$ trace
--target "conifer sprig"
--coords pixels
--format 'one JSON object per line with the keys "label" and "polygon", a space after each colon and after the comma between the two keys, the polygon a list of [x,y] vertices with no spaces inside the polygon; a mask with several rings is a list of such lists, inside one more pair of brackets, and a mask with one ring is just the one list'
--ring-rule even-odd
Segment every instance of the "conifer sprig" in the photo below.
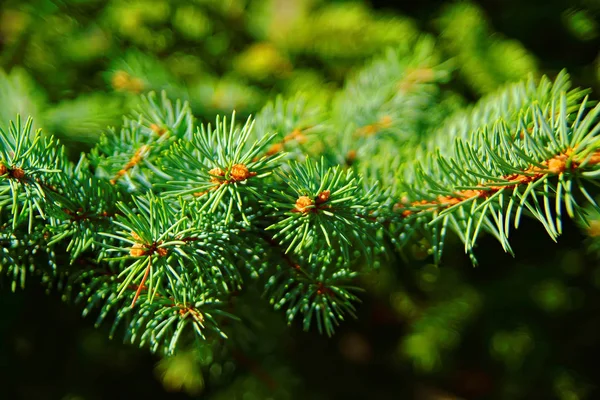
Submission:
{"label": "conifer sprig", "polygon": [[90,158],[98,177],[109,180],[111,184],[126,187],[129,192],[137,191],[142,193],[152,187],[156,179],[164,178],[159,165],[156,164],[160,154],[170,148],[174,142],[185,137],[190,137],[193,129],[193,117],[187,103],[178,101],[173,105],[163,91],[160,103],[153,92],[143,97],[138,112],[134,117],[125,119],[122,127],[118,132],[113,128],[109,134],[103,135],[96,147],[92,150]]}
{"label": "conifer sprig", "polygon": [[275,136],[270,141],[265,153],[260,155],[273,156],[286,151],[286,159],[302,160],[308,154],[319,149],[319,134],[327,131],[327,109],[322,99],[305,98],[309,94],[299,94],[288,100],[279,95],[274,101],[267,104],[256,116],[253,129],[253,135],[259,138],[266,132],[274,132]]}
{"label": "conifer sprig", "polygon": [[[556,240],[562,231],[562,214],[564,210],[573,219],[582,213],[581,201],[598,206],[584,183],[596,174],[598,161],[598,123],[599,107],[586,111],[588,103],[585,99],[579,103],[579,109],[573,109],[573,99],[580,97],[561,91],[522,108],[512,121],[500,117],[482,128],[471,131],[468,141],[458,135],[449,148],[430,154],[424,162],[417,161],[404,172],[408,178],[404,183],[404,200],[395,207],[409,222],[403,225],[410,232],[434,226],[436,241],[433,245],[436,260],[440,259],[445,236],[448,231],[453,230],[465,244],[465,251],[475,260],[473,253],[480,232],[485,231],[496,237],[506,251],[513,253],[508,240],[511,226],[518,227],[522,216],[527,215],[540,221],[552,239]],[[564,78],[559,76],[558,86]]]}
{"label": "conifer sprig", "polygon": [[28,222],[28,233],[32,232],[35,215],[45,218],[45,205],[44,199],[47,193],[52,190],[52,183],[53,175],[60,173],[64,157],[61,147],[53,139],[42,136],[41,131],[32,132],[33,121],[29,118],[23,126],[19,117],[15,123],[10,122],[8,132],[0,129],[0,210],[7,208],[11,211],[10,229],[15,230],[18,225],[24,221]]}
{"label": "conifer sprig", "polygon": [[118,245],[109,245],[109,250],[125,254],[106,261],[120,261],[125,264],[117,276],[123,279],[118,289],[118,297],[133,285],[137,288],[132,303],[133,307],[143,290],[146,294],[147,302],[151,303],[156,296],[170,297],[183,288],[212,288],[219,291],[228,291],[238,286],[241,279],[236,268],[230,260],[227,248],[230,234],[234,232],[213,221],[207,222],[208,217],[189,210],[188,205],[184,202],[178,210],[177,205],[150,194],[145,197],[133,199],[134,209],[122,202],[118,204],[121,213],[113,222],[118,228],[114,233],[106,232],[101,235],[118,240]]}
{"label": "conifer sprig", "polygon": [[122,297],[117,295],[121,280],[114,271],[97,269],[92,272],[86,272],[77,276],[77,281],[82,285],[76,299],[78,303],[84,302],[83,316],[99,311],[94,325],[99,326],[108,317],[114,314],[114,319],[111,326],[110,337],[114,337],[120,328],[125,330],[124,341],[141,346],[149,345],[151,351],[166,354],[172,354],[181,346],[190,346],[190,340],[205,340],[209,332],[225,337],[225,333],[220,329],[217,320],[237,318],[223,310],[224,303],[209,289],[201,289],[194,286],[188,287],[184,285],[177,286],[171,297],[159,295],[151,302],[140,302],[134,305],[130,302],[138,294],[134,288],[128,289]]}
{"label": "conifer sprig", "polygon": [[[437,82],[444,80],[447,72],[426,40],[419,43],[412,63],[392,53],[370,66],[387,80],[381,86],[361,75],[342,92],[378,103],[378,119],[401,105],[408,108],[394,117],[408,122],[404,127],[377,120],[362,125],[361,114],[348,115],[338,108],[343,101],[308,103],[280,100],[260,113],[258,126],[250,119],[240,125],[219,117],[215,126],[203,125],[196,129],[188,105],[149,95],[135,117],[125,119],[123,127],[104,136],[89,158],[83,156],[75,166],[66,159],[62,147],[19,121],[1,134],[0,219],[0,271],[10,277],[14,291],[30,272],[38,272],[46,283],[52,282],[84,303],[84,315],[99,309],[97,322],[114,317],[113,334],[122,328],[128,341],[149,345],[153,351],[170,353],[210,334],[222,335],[233,297],[255,283],[274,307],[285,311],[288,324],[300,318],[305,330],[314,325],[329,336],[344,317],[354,315],[359,293],[354,284],[362,266],[377,265],[375,256],[386,251],[383,238],[391,238],[401,250],[412,240],[426,240],[435,263],[440,263],[445,240],[451,231],[462,240],[471,258],[482,233],[494,235],[506,251],[512,252],[509,236],[525,216],[539,220],[553,240],[559,237],[565,215],[585,222],[585,206],[600,210],[595,201],[599,164],[600,105],[592,109],[584,90],[570,89],[567,74],[561,73],[553,83],[547,79],[518,83],[486,98],[467,111],[460,111],[435,130],[426,112],[410,113],[410,106],[434,107],[439,118],[450,110],[434,103],[439,97]],[[310,133],[309,147],[299,138]],[[227,331],[236,332],[236,324],[230,324]],[[357,131],[367,134],[352,139]]]}
{"label": "conifer sprig", "polygon": [[226,212],[224,221],[229,223],[234,206],[246,223],[249,223],[246,214],[247,198],[260,199],[265,186],[263,179],[271,175],[274,168],[279,167],[279,161],[284,154],[280,154],[269,157],[265,155],[265,148],[275,134],[266,132],[262,138],[254,141],[250,140],[253,124],[250,119],[240,128],[235,126],[235,113],[230,123],[225,119],[217,119],[215,127],[202,125],[189,141],[177,142],[163,161],[163,171],[170,177],[160,186],[165,188],[165,195],[174,196],[195,197],[200,204],[199,210],[214,213],[221,206]]}
{"label": "conifer sprig", "polygon": [[302,163],[292,162],[288,171],[278,173],[283,183],[283,189],[275,190],[267,203],[277,211],[271,214],[280,220],[265,229],[275,231],[274,238],[286,247],[286,252],[306,254],[309,262],[325,248],[338,249],[345,260],[350,260],[352,246],[358,246],[361,250],[362,254],[370,258],[373,246],[376,241],[374,235],[376,218],[369,216],[378,206],[374,198],[375,187],[366,190],[360,177],[356,175],[352,169],[344,170],[337,166],[328,169],[323,158],[318,163],[308,159]]}
{"label": "conifer sprig", "polygon": [[356,272],[346,268],[343,260],[333,260],[327,257],[323,257],[312,263],[306,259],[302,266],[296,265],[293,269],[286,265],[268,279],[266,286],[268,299],[277,311],[284,308],[289,325],[297,318],[301,318],[303,327],[306,331],[315,323],[320,333],[325,333],[329,336],[333,335],[335,329],[346,316],[356,317],[354,304],[360,301],[357,295],[361,289],[350,284],[357,276]]}
{"label": "conifer sprig", "polygon": [[96,178],[90,171],[90,164],[86,157],[82,156],[76,165],[67,165],[60,176],[61,183],[60,188],[61,197],[49,205],[50,224],[47,229],[52,235],[47,244],[51,246],[64,240],[69,239],[66,249],[73,263],[83,252],[90,250],[99,250],[97,243],[103,241],[99,234],[99,228],[105,228],[111,223],[111,219],[120,212],[117,207],[117,202],[122,200],[123,196],[115,187],[105,180]]}

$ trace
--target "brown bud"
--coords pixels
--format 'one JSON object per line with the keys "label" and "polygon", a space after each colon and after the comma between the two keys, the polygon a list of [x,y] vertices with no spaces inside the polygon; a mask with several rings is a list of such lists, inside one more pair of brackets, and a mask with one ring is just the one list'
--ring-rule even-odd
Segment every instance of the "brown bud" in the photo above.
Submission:
{"label": "brown bud", "polygon": [[249,171],[247,167],[243,164],[236,164],[231,167],[230,174],[231,178],[235,181],[243,181],[252,176],[256,175],[256,173],[252,172]]}
{"label": "brown bud", "polygon": [[143,245],[139,243],[135,243],[131,248],[130,251],[130,255],[134,257],[139,257],[145,255],[146,251],[143,246]]}
{"label": "brown bud", "polygon": [[308,207],[314,205],[313,201],[310,197],[306,196],[300,196],[297,200],[295,204],[295,208],[291,211],[297,212],[301,212],[304,213],[309,211]]}
{"label": "brown bud", "polygon": [[4,175],[8,172],[8,168],[3,164],[0,164],[0,176],[3,175]]}
{"label": "brown bud", "polygon": [[221,179],[218,177],[222,177],[226,174],[225,173],[221,168],[217,167],[215,168],[214,168],[209,171],[209,175],[211,175],[210,182],[218,185],[222,183]]}
{"label": "brown bud", "polygon": [[124,71],[116,71],[112,77],[112,81],[111,82],[114,89],[120,90],[125,89],[128,84],[129,84],[129,80],[130,78],[128,73]]}
{"label": "brown bud", "polygon": [[152,124],[151,123],[150,128],[153,132],[159,136],[162,136],[166,131],[166,129],[157,125],[158,124]]}
{"label": "brown bud", "polygon": [[26,175],[24,170],[20,168],[16,168],[11,171],[11,173],[12,177],[16,179],[23,179],[25,176]]}
{"label": "brown bud", "polygon": [[320,204],[325,202],[329,199],[330,195],[330,190],[327,190],[323,191],[318,195],[316,200],[317,204]]}
{"label": "brown bud", "polygon": [[566,164],[565,159],[567,157],[556,157],[548,161],[548,170],[554,174],[558,174],[564,172],[566,168]]}
{"label": "brown bud", "polygon": [[225,173],[221,168],[218,167],[211,169],[209,172],[210,175],[217,176],[224,176],[225,174]]}

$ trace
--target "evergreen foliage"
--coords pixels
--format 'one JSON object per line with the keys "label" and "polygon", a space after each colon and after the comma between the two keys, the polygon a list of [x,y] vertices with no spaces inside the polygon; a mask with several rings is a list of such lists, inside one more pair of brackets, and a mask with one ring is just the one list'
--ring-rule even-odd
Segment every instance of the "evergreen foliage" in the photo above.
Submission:
{"label": "evergreen foliage", "polygon": [[[110,335],[167,357],[161,363],[167,384],[174,368],[193,368],[207,348],[226,348],[228,340],[247,348],[253,335],[276,335],[260,324],[260,313],[268,303],[287,323],[332,336],[345,319],[356,318],[365,287],[376,292],[385,283],[369,284],[375,270],[385,276],[393,259],[426,260],[425,272],[451,283],[444,300],[425,310],[409,299],[396,299],[400,314],[415,321],[398,348],[420,371],[432,371],[440,365],[442,355],[458,346],[458,333],[483,304],[482,296],[452,271],[442,271],[448,242],[460,241],[471,264],[478,265],[478,245],[486,238],[495,238],[505,252],[515,256],[513,235],[526,219],[537,222],[553,241],[558,241],[568,220],[575,220],[590,237],[590,248],[596,251],[600,210],[597,201],[600,172],[600,106],[590,98],[591,90],[574,87],[566,70],[550,76],[540,74],[536,60],[520,44],[503,38],[492,39],[478,8],[468,3],[453,4],[439,18],[440,39],[419,31],[410,19],[375,13],[362,6],[299,1],[294,15],[278,20],[272,13],[286,17],[275,0],[253,5],[233,0],[228,8],[211,1],[183,3],[163,0],[156,5],[112,0],[105,5],[87,4],[96,22],[84,29],[67,10],[69,2],[33,12],[13,6],[23,25],[8,26],[8,43],[0,61],[11,72],[0,71],[0,269],[13,292],[23,288],[31,276],[79,307],[99,325],[110,324]],[[113,88],[105,92],[83,91],[59,102],[60,93],[74,89],[85,70],[62,74],[72,64],[90,66],[102,58],[103,79]],[[501,344],[510,343],[524,355],[530,347],[528,328],[503,331],[496,339],[495,356],[512,369],[523,357],[504,351]],[[25,34],[34,14],[56,28],[47,36],[41,26]],[[218,26],[249,18],[245,27],[220,35]],[[27,72],[12,65],[34,57],[36,67]],[[240,51],[233,62],[222,61],[227,45]],[[556,384],[568,392],[571,376],[563,371]],[[201,46],[208,59],[185,54],[193,46]],[[463,87],[483,97],[469,106]],[[199,392],[197,381],[172,383]],[[74,135],[78,144],[64,147],[61,141]],[[286,382],[292,380],[287,370],[274,367]],[[56,44],[66,32],[74,36],[68,43]],[[43,49],[50,43],[59,49],[59,56]],[[114,30],[128,45],[110,39]],[[76,156],[82,142],[92,148]],[[56,72],[45,70],[54,56]],[[320,64],[320,69],[309,69],[307,60]],[[246,301],[262,305],[252,311]],[[540,293],[539,302],[552,308]]]}
{"label": "evergreen foliage", "polygon": [[[416,237],[426,240],[435,263],[440,263],[445,239],[450,231],[459,237],[471,258],[479,237],[484,232],[495,236],[506,252],[512,252],[509,235],[525,215],[537,219],[555,241],[560,234],[564,216],[585,218],[584,204],[598,207],[589,191],[598,177],[599,106],[591,109],[584,90],[571,90],[567,75],[562,72],[553,83],[545,79],[515,84],[483,100],[468,111],[458,111],[438,131],[424,127],[432,141],[418,142],[406,138],[406,133],[392,128],[396,115],[374,123],[355,114],[353,119],[336,116],[336,111],[347,112],[347,107],[334,108],[317,124],[325,126],[321,146],[318,139],[308,151],[305,161],[285,161],[284,152],[269,152],[278,135],[268,131],[252,134],[255,125],[250,119],[242,125],[225,119],[195,128],[188,105],[151,95],[145,98],[137,117],[126,119],[121,129],[104,134],[88,160],[83,154],[76,166],[67,160],[62,145],[32,129],[32,123],[10,122],[8,131],[2,131],[2,223],[13,242],[9,254],[21,253],[23,240],[33,243],[49,267],[47,272],[38,260],[24,268],[40,268],[43,274],[73,275],[88,295],[86,314],[99,301],[101,321],[111,308],[117,311],[116,323],[128,319],[127,338],[149,344],[153,350],[171,354],[188,324],[201,339],[208,328],[220,332],[219,319],[231,317],[218,306],[255,279],[268,290],[270,302],[277,308],[285,308],[289,322],[300,315],[307,330],[313,321],[329,335],[346,313],[352,314],[358,298],[350,285],[357,272],[373,266],[387,250],[381,240],[388,236],[399,250]],[[356,91],[375,102],[374,108],[382,112],[422,91],[428,94],[435,71],[422,69],[416,76],[428,82],[420,86],[413,70],[400,74],[396,54],[380,59],[349,83],[339,97],[344,100]],[[358,153],[350,166],[336,165],[336,156],[329,156],[337,135],[360,137],[353,145],[374,150],[382,145],[413,149],[402,154],[401,167],[396,170],[373,169],[378,185],[364,183],[360,171],[369,167],[369,160]],[[94,262],[81,274],[73,273],[68,265]],[[290,121],[270,121],[271,114],[262,112],[262,127]],[[390,80],[397,89],[391,97],[382,89]],[[414,65],[423,58],[421,51],[414,51]],[[398,76],[391,80],[386,68],[393,69]],[[417,80],[405,93],[402,85]],[[13,271],[7,271],[17,280],[23,279]],[[374,69],[384,71],[367,76]]]}

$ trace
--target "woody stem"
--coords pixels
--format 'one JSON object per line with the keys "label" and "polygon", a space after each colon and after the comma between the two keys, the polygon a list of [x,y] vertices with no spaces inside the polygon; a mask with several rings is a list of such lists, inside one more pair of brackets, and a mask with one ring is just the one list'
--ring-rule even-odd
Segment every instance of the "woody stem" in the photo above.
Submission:
{"label": "woody stem", "polygon": [[132,301],[131,306],[132,307],[134,306],[137,300],[140,295],[142,288],[143,288],[148,276],[152,265],[151,261],[153,257],[149,257],[148,261],[148,265],[145,272],[141,282],[137,289],[136,293]]}

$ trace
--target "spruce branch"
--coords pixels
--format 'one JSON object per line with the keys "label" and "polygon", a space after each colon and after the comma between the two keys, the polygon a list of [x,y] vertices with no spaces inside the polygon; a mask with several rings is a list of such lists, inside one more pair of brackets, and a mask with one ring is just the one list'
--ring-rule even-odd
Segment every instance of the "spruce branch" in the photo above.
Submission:
{"label": "spruce branch", "polygon": [[287,153],[286,158],[301,159],[305,154],[315,150],[314,146],[318,148],[319,140],[315,137],[327,130],[324,121],[327,121],[326,105],[318,100],[307,99],[305,95],[299,94],[289,100],[279,96],[272,102],[267,103],[257,115],[254,122],[253,135],[258,137],[266,132],[274,132],[275,136],[270,141],[270,145],[262,155],[273,156],[283,152]]}
{"label": "spruce branch", "polygon": [[161,100],[157,101],[155,93],[143,97],[135,119],[126,118],[123,125],[118,134],[114,128],[109,134],[103,135],[97,146],[93,148],[89,157],[98,177],[110,180],[111,183],[125,186],[129,192],[144,191],[150,188],[158,177],[164,178],[159,166],[155,164],[159,155],[166,150],[176,141],[185,137],[189,137],[193,128],[193,117],[187,103],[178,101],[174,104],[167,98],[166,93],[162,91]]}
{"label": "spruce branch", "polygon": [[305,257],[288,254],[282,246],[266,231],[260,231],[260,237],[266,242],[270,263],[264,267],[262,275],[268,276],[265,286],[265,295],[276,310],[285,309],[288,324],[292,324],[296,318],[302,318],[302,325],[305,330],[309,330],[312,324],[316,321],[319,332],[332,336],[335,330],[346,314],[355,317],[355,307],[353,303],[361,302],[356,294],[363,290],[350,284],[356,281],[358,273],[350,268],[351,264],[347,260],[328,251],[323,251],[312,261]]}
{"label": "spruce branch", "polygon": [[552,239],[556,239],[561,232],[563,207],[572,219],[582,213],[581,200],[598,207],[584,185],[591,183],[597,172],[598,155],[598,107],[587,112],[588,102],[584,99],[574,113],[571,105],[574,96],[562,91],[547,97],[547,101],[533,103],[517,114],[516,122],[497,118],[494,124],[472,131],[468,140],[456,136],[450,148],[430,154],[424,162],[416,162],[406,170],[405,199],[395,207],[408,221],[404,226],[407,230],[426,229],[439,224],[441,228],[435,248],[436,260],[440,259],[445,232],[453,230],[465,244],[465,251],[475,260],[472,254],[480,232],[487,231],[498,239],[506,251],[512,252],[508,239],[511,225],[517,228],[522,215],[526,214],[540,221]]}
{"label": "spruce branch", "polygon": [[45,205],[43,200],[52,188],[53,175],[60,173],[65,159],[63,149],[51,139],[47,139],[41,135],[41,131],[31,132],[33,120],[29,119],[23,126],[19,117],[15,123],[10,122],[8,133],[0,128],[0,142],[2,146],[0,150],[0,210],[7,208],[11,211],[11,229],[15,230],[20,223],[27,221],[29,234],[33,229],[34,218],[38,215],[45,219]]}
{"label": "spruce branch", "polygon": [[[386,252],[384,238],[390,238],[401,249],[415,239],[428,241],[435,263],[441,260],[445,238],[452,232],[464,242],[466,252],[472,257],[482,232],[495,236],[507,252],[512,252],[509,235],[525,216],[539,220],[553,240],[561,234],[564,216],[586,220],[586,206],[600,211],[594,199],[600,161],[598,138],[600,106],[592,108],[584,90],[570,88],[567,74],[561,73],[555,81],[520,82],[484,99],[469,110],[458,112],[435,131],[427,122],[426,112],[397,116],[416,137],[401,135],[383,113],[370,115],[363,121],[358,113],[345,119],[336,107],[344,102],[302,103],[301,98],[277,101],[260,112],[256,125],[251,118],[241,124],[218,117],[215,125],[202,125],[196,129],[188,105],[151,94],[145,97],[136,116],[125,119],[123,128],[105,134],[89,158],[82,156],[76,165],[68,161],[53,139],[31,132],[31,121],[22,127],[19,121],[1,134],[0,222],[4,228],[0,238],[1,273],[10,277],[13,289],[24,284],[25,276],[34,271],[84,304],[84,316],[98,310],[97,323],[113,317],[112,335],[124,328],[126,340],[169,354],[209,335],[224,336],[224,325],[235,335],[237,325],[231,323],[229,299],[254,283],[275,308],[285,310],[287,323],[300,319],[305,330],[314,325],[329,336],[344,318],[355,315],[359,289],[353,285],[363,266],[377,267],[377,256]],[[395,84],[381,86],[360,75],[343,90],[359,99],[371,99],[384,109],[394,110],[398,105],[432,107],[449,67],[439,62],[425,38],[411,62],[392,52],[369,67]],[[332,151],[339,143],[356,152],[353,157]],[[382,89],[382,98],[368,93]]]}
{"label": "spruce branch", "polygon": [[267,203],[277,211],[271,215],[280,220],[265,229],[275,231],[274,238],[287,247],[286,253],[291,251],[298,254],[307,254],[309,262],[325,248],[338,249],[346,261],[351,259],[350,249],[354,246],[359,246],[363,255],[370,260],[373,246],[376,241],[374,237],[375,225],[363,217],[376,209],[377,205],[373,196],[375,189],[365,190],[360,178],[350,169],[345,171],[338,167],[327,168],[323,158],[318,163],[308,159],[302,163],[291,162],[289,172],[280,172],[279,177],[284,183],[283,188],[274,191]]}
{"label": "spruce branch", "polygon": [[29,275],[34,275],[42,276],[42,280],[52,285],[57,279],[57,273],[59,269],[55,252],[51,249],[47,247],[45,238],[48,234],[43,225],[34,225],[33,231],[29,233],[25,232],[12,232],[4,226],[0,233],[0,274],[7,276],[10,283],[10,288],[14,292],[19,288],[24,290]]}
{"label": "spruce branch", "polygon": [[381,57],[375,59],[349,80],[333,101],[332,114],[335,126],[346,126],[340,143],[335,143],[336,147],[341,146],[344,156],[352,151],[352,158],[371,157],[387,145],[402,148],[406,142],[418,141],[428,133],[433,121],[428,118],[429,112],[439,100],[439,84],[448,80],[452,67],[448,62],[442,62],[440,55],[436,52],[433,38],[424,36],[415,42],[406,43],[389,50]]}
{"label": "spruce branch", "polygon": [[117,202],[121,200],[123,196],[115,187],[105,180],[96,178],[90,171],[90,164],[86,157],[82,156],[76,165],[67,165],[65,169],[60,176],[60,195],[50,207],[48,211],[50,218],[50,224],[47,231],[51,234],[47,246],[52,246],[64,240],[69,239],[66,249],[72,264],[80,255],[89,250],[100,250],[96,244],[102,241],[98,231],[106,228],[114,216],[120,213],[116,206]]}
{"label": "spruce branch", "polygon": [[126,253],[118,257],[104,259],[107,261],[120,262],[121,267],[118,277],[123,278],[118,289],[119,297],[133,284],[137,286],[131,306],[133,307],[143,290],[147,293],[147,302],[151,304],[156,296],[169,297],[182,288],[194,286],[200,288],[211,287],[216,290],[226,292],[239,285],[240,277],[227,252],[229,236],[233,231],[188,208],[184,202],[178,210],[176,204],[150,194],[140,198],[133,198],[134,209],[122,202],[117,203],[122,215],[117,215],[113,222],[118,228],[114,233],[104,231],[101,235],[117,240],[117,245],[107,244],[110,252]]}
{"label": "spruce branch", "polygon": [[100,309],[94,325],[99,326],[110,314],[115,314],[110,333],[111,338],[115,336],[119,328],[125,329],[124,341],[141,346],[149,345],[151,351],[171,355],[179,348],[189,346],[189,337],[205,340],[208,332],[212,332],[222,337],[226,337],[225,333],[220,329],[216,319],[237,318],[222,310],[224,303],[209,290],[199,290],[194,287],[178,287],[171,297],[159,296],[151,303],[144,302],[135,307],[128,302],[137,294],[135,286],[129,287],[122,298],[116,294],[122,280],[114,273],[108,273],[97,269],[80,274],[77,279],[84,284],[75,302],[85,302],[84,317],[91,313],[96,309]]}
{"label": "spruce branch", "polygon": [[315,321],[319,332],[332,336],[336,327],[343,320],[345,315],[356,317],[354,303],[359,302],[356,292],[360,292],[360,288],[348,284],[356,279],[357,273],[344,267],[344,261],[336,261],[323,257],[312,264],[307,260],[303,263],[304,267],[284,268],[270,277],[266,285],[267,293],[270,303],[274,305],[275,309],[285,309],[287,320],[289,324],[301,314],[303,329],[308,330]]}
{"label": "spruce branch", "polygon": [[217,119],[215,127],[202,125],[192,137],[190,141],[176,143],[163,161],[163,172],[169,176],[161,187],[165,188],[165,196],[183,196],[187,198],[197,198],[200,212],[207,211],[214,214],[219,208],[226,211],[224,223],[230,222],[234,204],[245,223],[250,224],[246,215],[247,197],[257,200],[261,198],[265,178],[271,175],[273,170],[279,166],[279,162],[284,153],[270,157],[264,156],[267,144],[275,134],[266,134],[260,139],[252,142],[250,138],[253,125],[250,119],[240,128],[235,127],[235,113],[230,123],[225,119]]}

